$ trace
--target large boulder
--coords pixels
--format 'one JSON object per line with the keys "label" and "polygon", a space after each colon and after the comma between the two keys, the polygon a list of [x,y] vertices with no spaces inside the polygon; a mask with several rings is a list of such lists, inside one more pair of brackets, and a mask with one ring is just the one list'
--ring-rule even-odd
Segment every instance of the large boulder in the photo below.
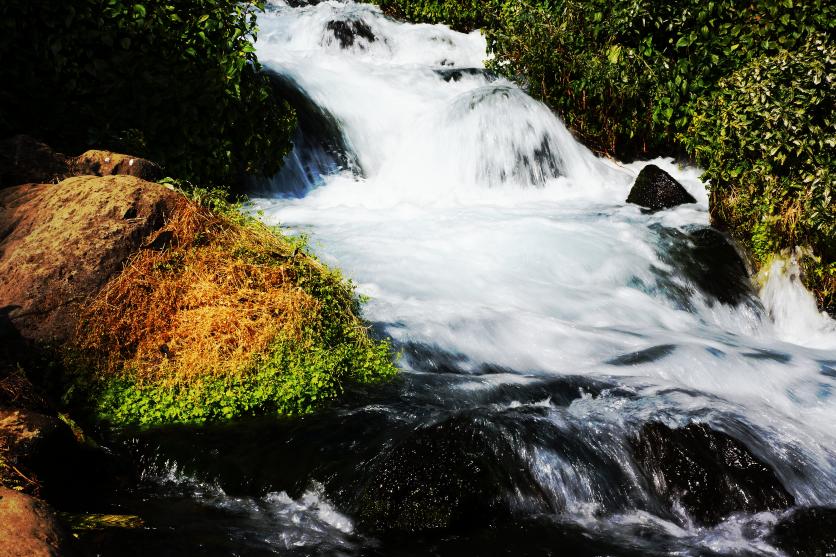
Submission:
{"label": "large boulder", "polygon": [[76,554],[72,545],[72,538],[47,505],[39,500],[10,489],[0,488],[0,555],[7,557],[64,557]]}
{"label": "large boulder", "polygon": [[633,443],[634,454],[639,467],[648,482],[662,500],[667,501],[672,509],[680,505],[696,522],[706,525],[715,525],[734,512],[752,513],[787,509],[794,504],[794,499],[782,485],[771,468],[755,456],[741,443],[725,433],[714,431],[704,424],[691,424],[686,427],[673,429],[655,422],[645,425]]}
{"label": "large boulder", "polygon": [[626,201],[655,211],[670,208],[681,204],[696,203],[696,199],[676,180],[668,173],[655,165],[651,164],[643,168],[636,179]]}
{"label": "large boulder", "polygon": [[25,339],[39,341],[62,341],[70,338],[77,324],[78,307],[120,269],[130,254],[141,247],[147,236],[161,227],[182,196],[162,186],[129,176],[72,177],[55,185],[27,185],[0,190],[0,308],[6,308],[9,320]]}

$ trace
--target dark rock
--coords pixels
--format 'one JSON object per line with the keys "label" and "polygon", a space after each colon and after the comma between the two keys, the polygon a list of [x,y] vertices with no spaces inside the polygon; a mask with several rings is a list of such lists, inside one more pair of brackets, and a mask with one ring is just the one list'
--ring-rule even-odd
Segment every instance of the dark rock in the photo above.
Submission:
{"label": "dark rock", "polygon": [[696,203],[696,199],[687,192],[684,187],[669,174],[657,166],[651,164],[643,168],[637,178],[626,201],[655,211],[689,203]]}
{"label": "dark rock", "polygon": [[712,302],[716,301],[729,305],[735,305],[755,299],[755,295],[746,265],[731,240],[718,230],[708,227],[704,227],[685,232],[675,229],[660,229],[660,258],[675,269],[675,273],[684,278]]}
{"label": "dark rock", "polygon": [[54,152],[50,147],[28,136],[19,135],[3,141],[0,145],[0,188],[13,186],[27,183],[54,183],[70,175],[67,159],[63,154]]}
{"label": "dark rock", "polygon": [[[159,229],[182,197],[163,186],[129,176],[71,177],[56,185],[27,185],[0,190],[0,307],[19,306],[7,315],[24,340],[49,342],[67,340],[75,331],[80,305],[112,276],[121,270],[125,260],[143,244],[149,235]],[[132,213],[134,218],[123,218]]]}
{"label": "dark rock", "polygon": [[64,557],[76,554],[72,544],[72,539],[68,532],[58,520],[47,504],[30,496],[8,489],[0,488],[0,555],[7,557]]}
{"label": "dark rock", "polygon": [[791,556],[820,557],[836,554],[836,508],[809,508],[799,510],[779,521],[769,539],[772,544]]}
{"label": "dark rock", "polygon": [[370,43],[374,42],[376,38],[373,32],[367,23],[361,20],[349,20],[347,21],[337,20],[328,22],[326,26],[327,30],[331,31],[340,44],[341,48],[346,49],[352,47],[358,41],[358,37],[364,39]]}
{"label": "dark rock", "polygon": [[383,453],[373,465],[368,482],[359,497],[357,512],[362,527],[379,532],[421,532],[459,530],[486,525],[510,513],[506,495],[516,489],[534,489],[522,466],[508,441],[492,434],[487,424],[460,415],[440,423],[420,428],[402,442]]}
{"label": "dark rock", "polygon": [[704,424],[692,424],[683,428],[672,429],[660,423],[653,422],[644,426],[637,439],[633,440],[634,454],[639,467],[648,482],[673,509],[677,501],[697,522],[707,525],[715,525],[734,512],[752,513],[786,509],[794,504],[794,499],[781,484],[771,468],[752,454],[744,445],[727,434],[713,430]]}
{"label": "dark rock", "polygon": [[287,157],[283,166],[278,175],[269,180],[251,178],[251,189],[262,194],[279,192],[302,197],[307,192],[309,187],[317,184],[324,175],[348,169],[358,175],[362,175],[362,169],[339,122],[335,116],[315,103],[303,88],[296,82],[287,76],[265,69],[276,96],[287,101],[295,110],[297,117],[297,127],[293,140],[293,153]]}

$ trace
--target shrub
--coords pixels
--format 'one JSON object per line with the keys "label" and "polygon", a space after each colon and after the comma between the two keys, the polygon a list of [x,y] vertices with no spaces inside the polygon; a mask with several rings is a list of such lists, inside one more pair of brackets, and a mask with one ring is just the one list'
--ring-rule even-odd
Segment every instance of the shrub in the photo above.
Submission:
{"label": "shrub", "polygon": [[274,174],[288,149],[294,119],[292,109],[274,94],[265,75],[261,74],[252,43],[256,33],[256,11],[263,6],[263,0],[145,0],[141,2],[126,0],[5,0],[0,6],[0,135],[24,133],[44,139],[60,150],[77,153],[92,146],[144,156],[162,164],[169,174],[203,183],[232,184],[244,174]]}
{"label": "shrub", "polygon": [[711,211],[714,222],[723,225],[764,264],[776,252],[799,246],[812,248],[806,262],[808,282],[818,294],[821,305],[833,312],[836,292],[836,212],[833,201],[836,172],[836,120],[834,116],[836,76],[836,47],[823,36],[809,41],[797,49],[780,51],[777,55],[758,58],[721,81],[713,94],[698,101],[691,126],[682,139],[705,170],[704,178],[710,180],[712,195]]}
{"label": "shrub", "polygon": [[122,272],[110,281],[85,309],[73,349],[76,387],[95,407],[99,417],[118,424],[132,423],[197,422],[266,413],[292,414],[307,413],[322,402],[339,395],[347,382],[371,383],[392,376],[395,370],[388,344],[372,341],[359,314],[359,305],[351,284],[304,252],[304,247],[245,215],[210,192],[196,189],[192,195],[204,205],[184,200],[164,229],[148,240],[154,249],[144,249],[132,257]]}

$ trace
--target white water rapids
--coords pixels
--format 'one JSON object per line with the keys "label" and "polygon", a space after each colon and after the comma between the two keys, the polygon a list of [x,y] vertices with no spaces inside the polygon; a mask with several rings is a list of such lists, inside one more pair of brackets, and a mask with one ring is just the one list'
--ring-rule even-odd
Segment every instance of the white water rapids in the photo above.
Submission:
{"label": "white water rapids", "polygon": [[[259,19],[258,55],[264,66],[289,79],[336,121],[357,164],[341,170],[319,165],[286,173],[256,205],[267,221],[310,236],[313,251],[351,277],[370,299],[364,315],[401,346],[421,345],[456,357],[465,372],[489,363],[507,372],[473,379],[462,388],[487,389],[499,382],[523,382],[547,375],[573,374],[612,379],[641,395],[640,402],[625,404],[600,397],[580,399],[570,410],[577,415],[610,422],[657,419],[681,426],[694,416],[721,424],[730,415],[759,436],[750,448],[767,457],[799,504],[833,504],[836,491],[836,324],[817,312],[809,294],[778,267],[774,268],[760,298],[734,307],[715,302],[684,278],[666,254],[661,230],[688,231],[708,224],[707,197],[698,169],[678,166],[667,160],[652,161],[675,176],[699,202],[650,215],[624,201],[642,163],[623,165],[598,158],[574,140],[558,118],[514,84],[481,71],[486,57],[486,42],[478,32],[466,35],[441,26],[411,25],[391,20],[369,5],[329,1],[294,9],[276,1]],[[375,39],[354,35],[352,44],[342,45],[328,25],[334,21],[363,22]],[[618,357],[661,346],[667,347],[659,357],[613,366]],[[721,532],[719,547],[734,541]],[[309,178],[301,190],[297,179],[305,173]]]}

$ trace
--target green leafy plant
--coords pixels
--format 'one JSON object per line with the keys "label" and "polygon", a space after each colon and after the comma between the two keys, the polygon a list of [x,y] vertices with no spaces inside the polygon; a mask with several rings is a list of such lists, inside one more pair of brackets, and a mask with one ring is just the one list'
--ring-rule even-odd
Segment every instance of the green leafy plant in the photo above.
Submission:
{"label": "green leafy plant", "polygon": [[170,174],[203,183],[230,186],[247,174],[275,174],[290,146],[289,138],[294,126],[294,114],[287,103],[275,95],[255,56],[256,14],[265,2],[258,0],[146,0],[142,2],[127,0],[6,0],[0,6],[0,136],[22,133],[33,135],[66,152],[78,152],[93,147],[125,151],[160,162]]}

